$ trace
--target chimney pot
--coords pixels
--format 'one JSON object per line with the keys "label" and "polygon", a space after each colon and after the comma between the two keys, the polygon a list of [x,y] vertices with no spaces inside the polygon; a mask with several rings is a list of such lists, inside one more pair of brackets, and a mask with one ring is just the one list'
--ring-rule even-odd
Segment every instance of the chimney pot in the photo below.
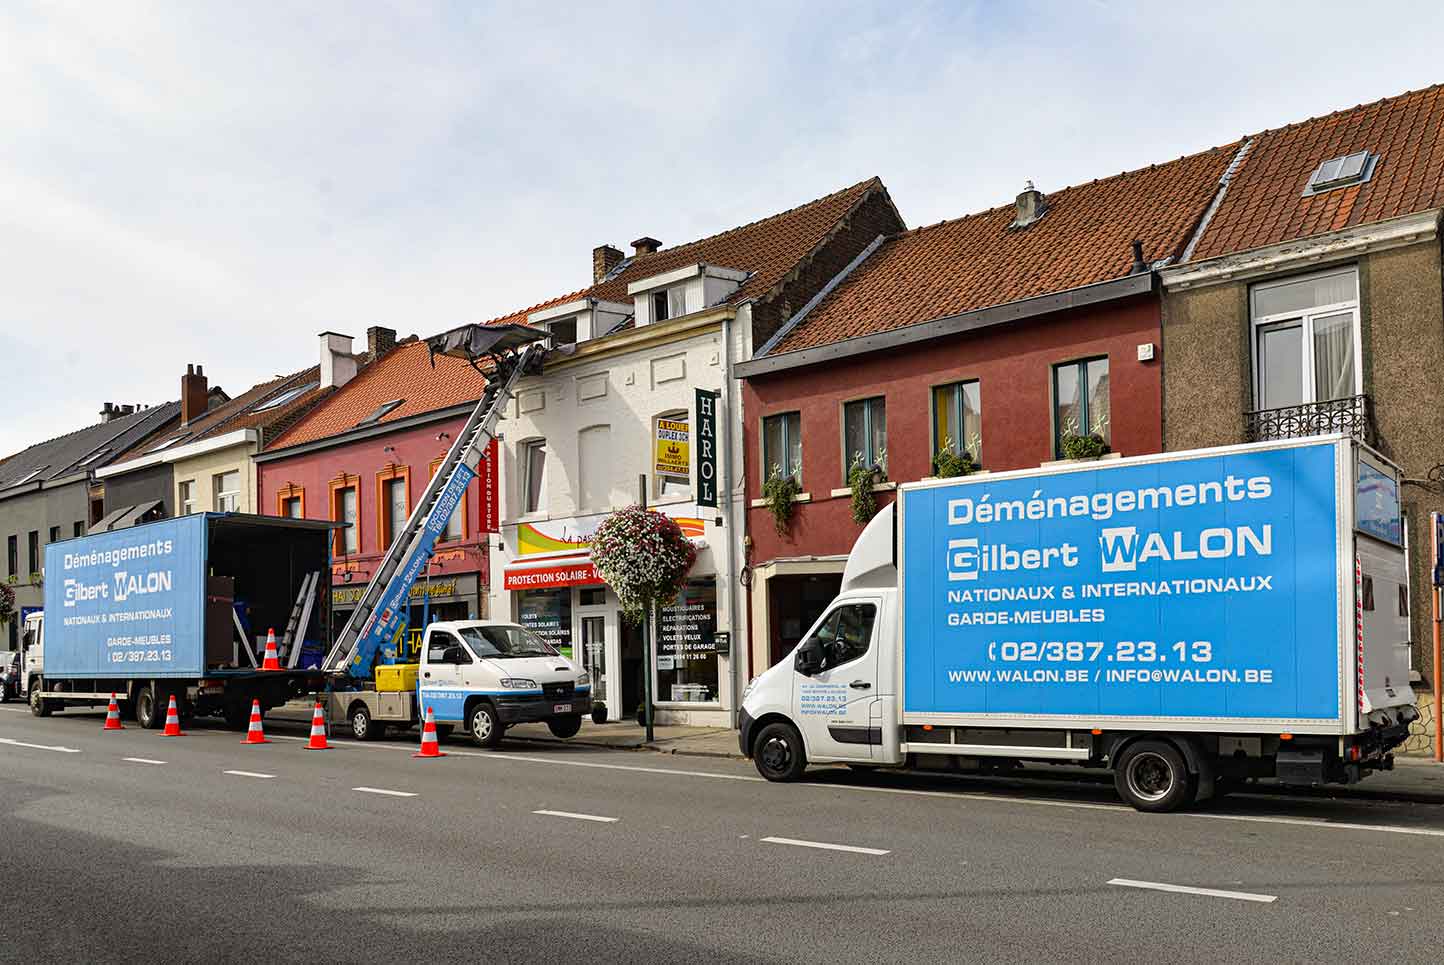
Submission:
{"label": "chimney pot", "polygon": [[1011,227],[1016,228],[1026,227],[1044,216],[1047,210],[1046,199],[1042,192],[1038,191],[1031,180],[1027,180],[1023,191],[1017,197],[1015,203],[1016,212]]}
{"label": "chimney pot", "polygon": [[101,423],[107,423],[113,419],[115,412],[114,404],[111,402],[105,402],[102,407],[99,414]]}
{"label": "chimney pot", "polygon": [[613,268],[623,260],[625,254],[620,250],[606,243],[593,249],[592,255],[593,261],[593,284],[600,283]]}
{"label": "chimney pot", "polygon": [[209,402],[209,392],[208,381],[200,365],[188,365],[186,374],[182,377],[181,390],[181,417],[183,425],[187,425],[205,413]]}
{"label": "chimney pot", "polygon": [[1138,239],[1134,239],[1131,243],[1132,257],[1132,264],[1130,270],[1130,274],[1137,274],[1148,270],[1148,264],[1144,259],[1143,252],[1142,241]]}
{"label": "chimney pot", "polygon": [[646,236],[635,240],[631,243],[634,249],[634,254],[637,256],[654,253],[659,250],[662,244],[659,240]]}

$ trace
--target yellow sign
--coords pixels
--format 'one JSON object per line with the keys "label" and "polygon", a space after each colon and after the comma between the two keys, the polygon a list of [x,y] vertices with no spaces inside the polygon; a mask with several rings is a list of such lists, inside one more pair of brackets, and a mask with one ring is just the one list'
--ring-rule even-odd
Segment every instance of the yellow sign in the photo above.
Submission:
{"label": "yellow sign", "polygon": [[659,474],[686,478],[690,478],[689,423],[660,419],[656,423],[655,472]]}
{"label": "yellow sign", "polygon": [[[414,601],[429,597],[439,597],[455,595],[457,588],[457,580],[453,579],[446,581],[433,581],[429,584],[418,582],[410,588],[410,599]],[[359,602],[364,590],[362,586],[333,587],[333,606],[352,605]]]}

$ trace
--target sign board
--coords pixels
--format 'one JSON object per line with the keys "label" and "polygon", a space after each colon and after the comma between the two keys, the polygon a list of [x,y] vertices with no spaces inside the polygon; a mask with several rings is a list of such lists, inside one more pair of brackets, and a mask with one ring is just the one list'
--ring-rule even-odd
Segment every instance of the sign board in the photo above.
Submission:
{"label": "sign board", "polygon": [[503,590],[521,590],[603,585],[603,581],[590,559],[580,561],[564,562],[554,566],[535,566],[505,569]]}
{"label": "sign board", "polygon": [[499,449],[497,440],[493,438],[488,444],[485,457],[478,468],[482,478],[481,504],[482,518],[479,532],[487,534],[500,532],[499,499],[498,495],[499,479]]}
{"label": "sign board", "polygon": [[725,656],[730,655],[731,650],[730,635],[730,631],[715,631],[713,636],[714,640],[714,649],[717,654]]}
{"label": "sign board", "polygon": [[1338,719],[1340,711],[1340,564],[1337,447],[1331,443],[929,487],[903,494],[904,712],[1135,717]]}
{"label": "sign board", "polygon": [[698,445],[696,480],[695,490],[699,506],[716,508],[718,504],[717,488],[718,484],[717,459],[717,407],[720,400],[720,393],[698,388],[695,395]]}
{"label": "sign board", "polygon": [[204,672],[203,628],[206,516],[199,514],[92,536],[84,541],[56,543],[46,546],[45,610],[48,622],[45,661],[47,674],[109,676],[192,676]]}
{"label": "sign board", "polygon": [[[411,603],[417,603],[427,598],[450,597],[457,594],[458,580],[454,577],[446,580],[418,581],[410,590],[409,596]],[[364,586],[357,585],[332,588],[332,605],[338,607],[350,607],[359,602],[364,592]]]}
{"label": "sign board", "polygon": [[658,419],[656,423],[655,440],[655,458],[654,471],[660,475],[680,477],[685,479],[690,477],[690,428],[687,422],[663,419]]}

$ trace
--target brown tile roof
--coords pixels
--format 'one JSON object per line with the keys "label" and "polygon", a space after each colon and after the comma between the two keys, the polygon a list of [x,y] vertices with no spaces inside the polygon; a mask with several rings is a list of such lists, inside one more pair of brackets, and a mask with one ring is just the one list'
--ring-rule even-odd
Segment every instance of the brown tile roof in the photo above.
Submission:
{"label": "brown tile roof", "polygon": [[[1437,85],[1257,134],[1190,260],[1197,261],[1401,216],[1444,206],[1444,85]],[[1336,189],[1306,198],[1301,195],[1320,162],[1366,149],[1380,157],[1370,180],[1360,185]]]}
{"label": "brown tile roof", "polygon": [[766,354],[777,355],[1125,276],[1132,266],[1131,240],[1140,239],[1148,262],[1178,256],[1210,202],[1238,146],[1231,145],[1046,194],[1047,214],[1024,229],[1010,228],[1017,211],[1012,204],[892,236]]}
{"label": "brown tile roof", "polygon": [[874,177],[823,197],[769,217],[709,237],[627,260],[617,276],[596,285],[584,294],[613,302],[631,303],[626,287],[632,282],[698,263],[703,263],[753,273],[727,300],[732,303],[765,296],[788,276],[800,262],[838,229],[846,216],[872,192],[885,190],[880,179]]}

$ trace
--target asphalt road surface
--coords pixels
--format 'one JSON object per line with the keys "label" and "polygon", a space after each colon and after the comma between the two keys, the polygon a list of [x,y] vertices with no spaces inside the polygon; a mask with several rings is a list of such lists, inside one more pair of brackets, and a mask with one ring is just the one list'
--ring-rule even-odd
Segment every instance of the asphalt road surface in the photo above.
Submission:
{"label": "asphalt road surface", "polygon": [[273,722],[267,746],[242,746],[239,735],[200,723],[176,740],[135,728],[103,734],[101,713],[68,711],[40,721],[13,704],[0,708],[0,808],[5,892],[0,960],[27,962],[477,962],[481,963],[812,962],[1437,962],[1444,933],[1444,807],[1415,804],[1242,794],[1190,815],[1144,815],[1120,806],[1107,785],[868,775],[826,768],[799,785],[767,785],[746,763],[513,742],[492,753],[453,738],[443,760],[415,760],[411,741],[364,744],[339,740],[325,753],[303,750],[305,725]]}

